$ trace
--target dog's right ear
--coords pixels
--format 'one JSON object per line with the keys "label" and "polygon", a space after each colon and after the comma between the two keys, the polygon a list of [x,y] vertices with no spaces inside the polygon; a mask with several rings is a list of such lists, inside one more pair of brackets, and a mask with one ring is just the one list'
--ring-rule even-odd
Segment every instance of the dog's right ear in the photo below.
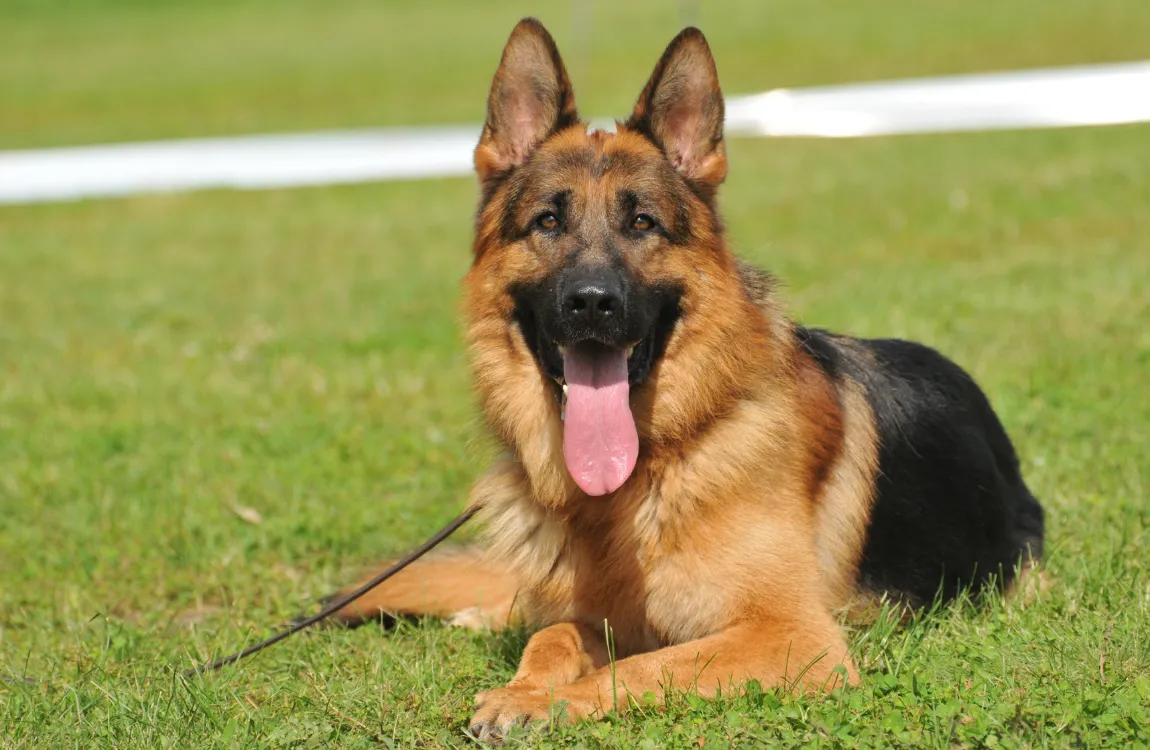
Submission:
{"label": "dog's right ear", "polygon": [[486,120],[480,140],[474,154],[475,168],[481,180],[486,181],[522,163],[534,148],[552,133],[578,122],[572,88],[554,40],[538,20],[526,17],[516,25],[507,42],[489,94]]}

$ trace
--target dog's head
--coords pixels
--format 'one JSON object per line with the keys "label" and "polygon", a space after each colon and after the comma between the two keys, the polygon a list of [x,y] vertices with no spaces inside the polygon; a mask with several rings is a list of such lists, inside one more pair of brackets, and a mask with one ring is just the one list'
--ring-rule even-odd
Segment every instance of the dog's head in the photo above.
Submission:
{"label": "dog's head", "polygon": [[590,132],[578,116],[569,80],[552,38],[537,20],[520,21],[507,43],[489,95],[486,122],[474,158],[482,189],[467,305],[476,376],[489,419],[520,453],[540,453],[539,463],[546,464],[559,430],[563,460],[576,485],[588,495],[611,494],[629,478],[639,458],[640,444],[681,439],[717,408],[721,392],[731,393],[738,348],[755,345],[746,335],[747,301],[734,260],[724,244],[714,196],[727,171],[723,134],[724,107],[713,56],[701,31],[687,28],[671,42],[639,97],[631,117],[613,133]]}

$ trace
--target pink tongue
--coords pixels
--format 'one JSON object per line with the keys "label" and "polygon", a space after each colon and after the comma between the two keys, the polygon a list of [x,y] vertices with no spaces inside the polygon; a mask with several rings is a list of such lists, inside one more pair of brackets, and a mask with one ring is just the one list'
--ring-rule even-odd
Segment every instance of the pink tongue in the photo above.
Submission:
{"label": "pink tongue", "polygon": [[625,482],[635,468],[638,451],[638,436],[629,405],[629,388],[626,353],[595,346],[583,345],[566,350],[564,354],[564,377],[568,387],[565,415],[563,451],[568,470],[578,486],[588,495],[599,496],[615,491]]}

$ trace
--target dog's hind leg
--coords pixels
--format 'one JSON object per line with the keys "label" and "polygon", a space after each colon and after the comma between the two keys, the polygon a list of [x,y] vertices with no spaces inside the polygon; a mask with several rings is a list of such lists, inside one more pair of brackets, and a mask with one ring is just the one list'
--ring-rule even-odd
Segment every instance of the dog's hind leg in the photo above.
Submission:
{"label": "dog's hind leg", "polygon": [[[354,625],[383,616],[427,616],[446,619],[450,624],[475,629],[489,628],[497,630],[507,626],[514,618],[515,601],[518,588],[515,577],[504,567],[494,562],[480,548],[466,547],[446,550],[421,559],[335,614],[333,619],[347,625]],[[356,589],[358,584],[333,595],[330,600]]]}

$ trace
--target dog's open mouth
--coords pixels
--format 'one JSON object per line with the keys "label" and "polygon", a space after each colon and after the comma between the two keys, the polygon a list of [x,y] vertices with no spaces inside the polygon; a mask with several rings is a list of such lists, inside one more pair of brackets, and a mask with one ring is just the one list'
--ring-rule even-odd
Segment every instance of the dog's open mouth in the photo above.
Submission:
{"label": "dog's open mouth", "polygon": [[637,462],[639,451],[638,431],[630,407],[630,392],[643,386],[662,354],[679,315],[677,297],[661,306],[647,332],[639,341],[621,346],[610,346],[591,338],[564,345],[544,333],[529,309],[519,307],[516,317],[524,337],[544,374],[555,383],[556,397],[561,402],[564,426],[563,453],[568,471],[579,487],[588,495],[599,496],[614,492],[629,478]]}

